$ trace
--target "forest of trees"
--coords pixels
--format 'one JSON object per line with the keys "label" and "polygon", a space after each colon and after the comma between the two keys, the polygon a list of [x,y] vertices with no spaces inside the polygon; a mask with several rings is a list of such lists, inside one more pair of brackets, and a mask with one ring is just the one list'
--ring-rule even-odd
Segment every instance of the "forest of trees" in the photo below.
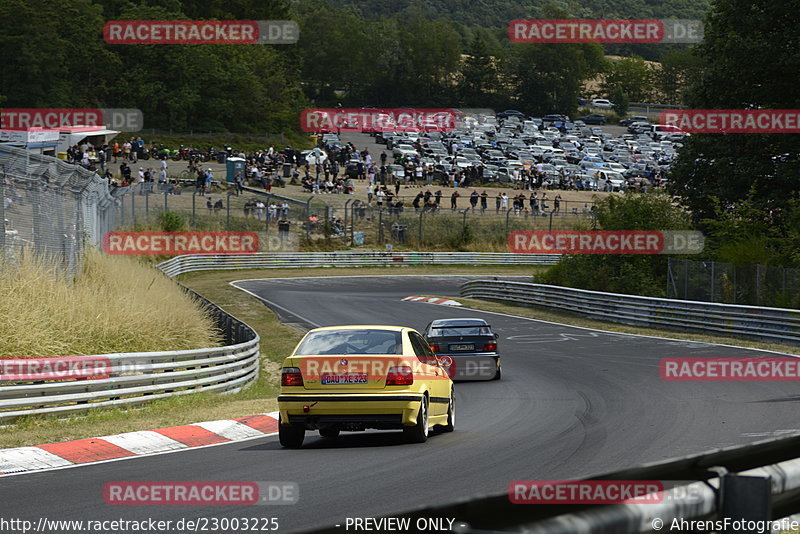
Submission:
{"label": "forest of trees", "polygon": [[[605,60],[603,46],[595,44],[530,45],[509,43],[505,27],[492,27],[506,16],[524,16],[527,10],[510,10],[510,2],[478,2],[473,20],[461,21],[466,2],[451,2],[456,9],[446,17],[446,3],[414,3],[391,13],[372,8],[362,12],[354,5],[335,6],[312,0],[162,0],[103,2],[96,0],[43,0],[34,4],[26,0],[6,0],[0,4],[0,52],[9,66],[0,81],[0,105],[11,107],[113,107],[142,109],[146,128],[251,133],[278,133],[297,127],[299,111],[308,106],[384,106],[516,108],[534,114],[575,112],[578,96],[603,96],[628,92],[628,98],[658,98],[678,102],[682,97],[680,82],[694,66],[685,47],[662,47],[666,69],[655,69],[635,59],[612,63]],[[302,32],[297,45],[106,45],[101,32],[106,19],[179,19],[298,20]],[[583,94],[584,81],[605,74],[604,95]],[[573,13],[549,6],[535,11],[550,18],[565,18]],[[479,12],[490,4],[495,17],[481,27]],[[645,70],[633,85],[631,72]]]}

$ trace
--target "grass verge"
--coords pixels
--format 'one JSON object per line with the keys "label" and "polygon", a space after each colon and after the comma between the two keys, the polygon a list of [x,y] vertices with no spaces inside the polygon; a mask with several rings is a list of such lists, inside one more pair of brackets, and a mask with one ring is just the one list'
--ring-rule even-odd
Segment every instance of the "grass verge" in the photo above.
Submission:
{"label": "grass verge", "polygon": [[89,250],[81,271],[74,282],[45,260],[26,253],[12,263],[8,261],[0,266],[0,358],[47,357],[169,350],[184,350],[219,345],[220,339],[213,328],[213,320],[170,280],[151,267],[129,257],[108,256]]}

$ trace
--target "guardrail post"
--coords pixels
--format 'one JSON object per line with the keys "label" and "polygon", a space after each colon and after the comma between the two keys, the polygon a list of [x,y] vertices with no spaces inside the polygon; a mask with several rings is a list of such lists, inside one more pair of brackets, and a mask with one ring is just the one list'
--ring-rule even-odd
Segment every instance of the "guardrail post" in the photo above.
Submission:
{"label": "guardrail post", "polygon": [[196,227],[196,199],[197,191],[195,190],[192,194],[192,210],[191,225],[193,229]]}
{"label": "guardrail post", "polygon": [[[726,473],[720,477],[720,482],[718,514],[719,519],[729,518],[732,523],[738,521],[768,521],[771,517],[771,477],[741,476],[734,474]],[[726,534],[733,534],[742,530],[736,529],[731,525],[722,532]]]}

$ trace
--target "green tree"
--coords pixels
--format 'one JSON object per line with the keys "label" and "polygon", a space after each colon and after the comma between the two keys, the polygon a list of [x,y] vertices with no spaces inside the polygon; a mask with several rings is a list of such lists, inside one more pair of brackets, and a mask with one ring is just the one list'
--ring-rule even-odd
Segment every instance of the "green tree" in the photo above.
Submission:
{"label": "green tree", "polygon": [[629,100],[637,102],[647,102],[653,93],[653,70],[640,56],[634,56],[608,61],[602,79],[600,90],[602,95],[625,94]]}
{"label": "green tree", "polygon": [[658,95],[655,99],[660,103],[678,105],[685,104],[686,90],[699,74],[700,60],[691,48],[684,49],[672,49],[661,56],[659,65],[654,71],[654,82]]}
{"label": "green tree", "polygon": [[[666,282],[666,255],[601,255],[566,255],[559,263],[536,279],[544,283],[592,290],[652,296],[663,296]],[[675,205],[670,196],[663,194],[643,194],[627,193],[623,195],[612,195],[598,202],[596,213],[599,229],[616,231],[629,230],[685,230],[691,228],[690,217],[685,211]]]}
{"label": "green tree", "polygon": [[513,96],[522,109],[535,114],[558,113],[573,114],[576,110],[578,97],[586,80],[592,78],[601,70],[603,63],[603,55],[601,46],[597,44],[519,44],[512,49],[508,65],[507,73],[513,85]]}
{"label": "green tree", "polygon": [[500,85],[498,62],[498,58],[491,53],[489,46],[482,33],[475,34],[466,51],[466,56],[462,59],[459,76],[459,89],[461,100],[465,106],[473,107],[480,106],[494,106],[488,101],[492,98],[488,95],[497,91]]}
{"label": "green tree", "polygon": [[[705,22],[705,38],[697,49],[700,66],[699,74],[688,95],[689,105],[694,108],[740,109],[745,108],[780,109],[799,109],[800,93],[797,89],[794,73],[800,69],[800,38],[792,17],[786,14],[796,12],[799,6],[796,0],[777,0],[767,3],[755,4],[742,0],[717,0]],[[718,219],[721,206],[728,211],[747,199],[751,208],[744,213],[789,212],[790,202],[800,190],[800,159],[797,155],[797,134],[697,134],[688,139],[670,173],[670,189],[691,211],[698,222]],[[783,216],[770,222],[783,233],[789,233],[792,219]]]}

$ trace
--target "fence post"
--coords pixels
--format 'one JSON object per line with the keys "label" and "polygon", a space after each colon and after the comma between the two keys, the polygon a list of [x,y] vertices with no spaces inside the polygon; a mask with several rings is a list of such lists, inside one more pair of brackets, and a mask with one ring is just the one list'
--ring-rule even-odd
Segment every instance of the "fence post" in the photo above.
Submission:
{"label": "fence post", "polygon": [[420,211],[419,222],[419,241],[418,239],[419,246],[422,246],[423,236],[423,221],[424,209]]}
{"label": "fence post", "polygon": [[553,220],[554,210],[552,210],[550,211],[549,220],[549,226],[548,231],[552,231]]}
{"label": "fence post", "polygon": [[510,222],[509,220],[510,214],[512,210],[513,209],[509,208],[506,213],[505,230],[506,236],[509,232],[509,228]]}
{"label": "fence post", "polygon": [[145,221],[149,223],[149,191],[145,190]]}
{"label": "fence post", "polygon": [[353,199],[349,199],[345,202],[344,209],[344,224],[343,222],[344,227],[343,230],[345,234],[345,245],[346,243],[346,236],[348,220],[348,208],[349,204],[353,201]]}
{"label": "fence post", "polygon": [[[355,224],[356,216],[355,209],[356,207],[354,203],[351,209],[351,223],[350,230],[351,228],[350,237],[350,241],[351,247],[354,243]],[[346,226],[345,228],[345,233],[346,231]]]}
{"label": "fence post", "polygon": [[378,240],[380,244],[384,244],[384,237],[383,232],[382,217],[383,209],[379,207],[378,212]]}
{"label": "fence post", "polygon": [[131,211],[132,225],[136,225],[135,208],[135,194],[133,191],[134,188],[132,187],[130,195],[131,201]]}
{"label": "fence post", "polygon": [[192,212],[191,225],[193,229],[196,227],[196,200],[197,190],[195,190],[192,194]]}
{"label": "fence post", "polygon": [[688,300],[688,290],[689,270],[689,266],[688,259],[684,259],[684,300]]}
{"label": "fence post", "polygon": [[164,194],[164,212],[167,212],[168,210],[168,195],[169,191],[165,189]]}
{"label": "fence post", "polygon": [[0,165],[0,218],[3,222],[3,230],[0,234],[0,260],[4,260],[6,252],[5,243],[5,169],[4,165]]}
{"label": "fence post", "polygon": [[761,269],[761,265],[756,263],[756,279],[755,283],[756,297],[756,305],[759,306],[761,305],[761,275],[760,277]]}
{"label": "fence post", "polygon": [[711,287],[710,302],[715,302],[715,261],[711,261],[711,283],[710,285]]}
{"label": "fence post", "polygon": [[230,231],[230,204],[231,192],[227,192],[226,203],[226,230]]}

